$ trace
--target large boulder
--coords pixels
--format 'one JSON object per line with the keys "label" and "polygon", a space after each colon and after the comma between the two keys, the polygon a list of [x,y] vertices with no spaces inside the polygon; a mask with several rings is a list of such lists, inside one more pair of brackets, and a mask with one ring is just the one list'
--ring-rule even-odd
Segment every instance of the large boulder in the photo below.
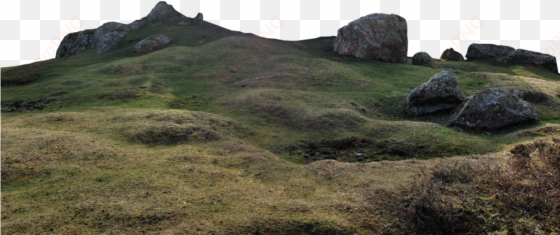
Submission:
{"label": "large boulder", "polygon": [[493,129],[515,124],[523,123],[533,121],[539,121],[540,117],[536,110],[532,104],[512,94],[506,90],[498,88],[493,88],[475,94],[467,98],[460,106],[456,108],[453,115],[447,124],[448,127],[456,125],[463,126],[470,128],[484,128]]}
{"label": "large boulder", "polygon": [[441,56],[440,59],[448,61],[463,61],[465,60],[463,56],[460,52],[455,51],[453,48],[449,48],[444,51]]}
{"label": "large boulder", "polygon": [[428,53],[424,52],[419,52],[415,54],[412,59],[412,65],[419,65],[428,64],[432,64],[434,63],[433,59]]}
{"label": "large boulder", "polygon": [[545,69],[555,73],[559,73],[558,72],[557,62],[555,57],[550,55],[537,52],[530,51],[522,49],[517,49],[515,52],[507,56],[506,59],[509,62],[517,64],[528,64],[533,65],[539,68]]}
{"label": "large boulder", "polygon": [[443,71],[435,75],[427,82],[414,89],[407,97],[406,99],[409,111],[418,115],[432,113],[443,110],[448,110],[456,107],[462,103],[465,99],[465,96],[460,85],[458,78],[452,73],[447,71]]}
{"label": "large boulder", "polygon": [[134,53],[146,54],[156,50],[160,48],[162,46],[170,42],[169,38],[163,35],[155,35],[157,36],[147,38],[140,41],[135,47]]}
{"label": "large boulder", "polygon": [[92,35],[93,34],[82,31],[81,32],[71,33],[65,36],[58,48],[56,52],[56,58],[59,58],[72,55],[82,51],[90,47],[91,43]]}
{"label": "large boulder", "polygon": [[408,42],[407,35],[407,22],[403,17],[393,14],[374,13],[360,18],[351,22],[338,30],[338,34],[334,46],[334,52],[343,55],[353,56],[360,58],[370,59],[396,63],[407,63],[407,57]]}
{"label": "large boulder", "polygon": [[109,22],[104,24],[97,29],[93,35],[92,41],[92,45],[97,54],[100,54],[113,48],[126,34],[132,28],[128,25],[115,22]]}
{"label": "large boulder", "polygon": [[466,55],[467,59],[485,58],[498,57],[507,56],[516,51],[513,47],[491,44],[478,44],[472,43],[469,47]]}

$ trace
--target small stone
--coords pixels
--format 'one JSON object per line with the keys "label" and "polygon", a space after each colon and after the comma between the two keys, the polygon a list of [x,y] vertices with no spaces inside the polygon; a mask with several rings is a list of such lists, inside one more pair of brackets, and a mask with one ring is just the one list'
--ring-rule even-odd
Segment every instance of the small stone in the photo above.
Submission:
{"label": "small stone", "polygon": [[462,54],[456,51],[452,48],[449,48],[444,51],[441,56],[440,59],[448,61],[463,61],[465,60]]}
{"label": "small stone", "polygon": [[412,59],[412,65],[419,65],[428,64],[432,64],[434,63],[433,59],[428,53],[424,52],[419,52],[415,54]]}

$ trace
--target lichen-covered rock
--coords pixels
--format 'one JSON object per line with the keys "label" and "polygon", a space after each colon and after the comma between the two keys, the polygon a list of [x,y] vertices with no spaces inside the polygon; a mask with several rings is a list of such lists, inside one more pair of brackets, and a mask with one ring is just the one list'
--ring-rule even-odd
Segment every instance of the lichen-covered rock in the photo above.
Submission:
{"label": "lichen-covered rock", "polygon": [[517,64],[528,64],[533,65],[539,68],[545,69],[555,73],[559,73],[558,72],[557,62],[555,57],[550,55],[537,52],[530,51],[522,49],[517,49],[515,52],[507,56],[506,59],[509,62]]}
{"label": "lichen-covered rock", "polygon": [[334,45],[334,51],[341,55],[354,56],[358,58],[372,59],[386,62],[401,63],[407,63],[407,57],[408,44],[407,33],[407,25],[406,21],[403,17],[393,14],[387,14],[378,13],[365,16],[358,19],[339,29]]}
{"label": "lichen-covered rock", "polygon": [[462,54],[456,51],[452,48],[448,48],[450,49],[446,49],[442,54],[440,59],[448,61],[463,61],[465,60]]}
{"label": "lichen-covered rock", "polygon": [[415,54],[412,59],[412,64],[415,65],[432,64],[434,63],[433,59],[428,53],[424,52],[419,52]]}
{"label": "lichen-covered rock", "polygon": [[459,106],[455,110],[453,115],[447,124],[447,127],[457,125],[472,128],[484,128],[493,129],[511,125],[534,121],[539,121],[540,117],[536,110],[532,104],[512,94],[506,90],[498,88],[493,88],[475,94],[469,97]]}
{"label": "lichen-covered rock", "polygon": [[134,30],[142,28],[145,24],[145,22],[141,20],[137,20],[127,25],[129,26],[131,30]]}
{"label": "lichen-covered rock", "polygon": [[71,33],[65,36],[63,40],[59,46],[56,53],[56,58],[59,58],[72,55],[82,51],[91,46],[92,35],[88,33],[82,32]]}
{"label": "lichen-covered rock", "polygon": [[515,49],[512,47],[500,45],[490,44],[476,44],[474,43],[469,46],[466,56],[469,59],[483,58],[487,58],[507,56],[515,52]]}
{"label": "lichen-covered rock", "polygon": [[100,54],[113,48],[126,34],[131,28],[131,27],[125,24],[114,22],[109,22],[104,24],[97,29],[93,35],[92,41],[92,45],[97,54]]}
{"label": "lichen-covered rock", "polygon": [[406,99],[409,111],[418,115],[432,113],[443,110],[448,110],[456,107],[465,100],[465,96],[463,92],[458,79],[452,72],[444,71],[435,75],[427,82],[414,89],[407,97]]}
{"label": "lichen-covered rock", "polygon": [[169,38],[163,35],[155,35],[157,36],[147,38],[140,41],[135,47],[134,53],[146,54],[161,48],[161,46],[166,44],[170,42]]}

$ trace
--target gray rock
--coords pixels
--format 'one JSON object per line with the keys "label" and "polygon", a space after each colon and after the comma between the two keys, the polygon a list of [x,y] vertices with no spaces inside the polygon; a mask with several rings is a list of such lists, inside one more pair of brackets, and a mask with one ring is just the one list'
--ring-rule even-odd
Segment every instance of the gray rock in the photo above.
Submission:
{"label": "gray rock", "polygon": [[559,73],[558,72],[557,62],[555,57],[550,55],[537,52],[530,51],[522,49],[517,49],[515,52],[507,56],[506,59],[509,62],[517,64],[528,64],[533,65],[539,68],[545,69],[555,73]]}
{"label": "gray rock", "polygon": [[172,5],[170,5],[163,1],[159,1],[156,5],[151,11],[146,18],[152,26],[158,26],[162,24],[169,24],[179,26],[194,25],[198,24],[203,21],[203,17],[202,13],[198,13],[195,18],[190,18],[185,16],[179,12],[174,9]]}
{"label": "gray rock", "polygon": [[452,48],[448,48],[450,49],[446,49],[442,54],[440,59],[448,61],[463,61],[465,60],[462,54],[456,51]]}
{"label": "gray rock", "polygon": [[484,128],[493,129],[515,124],[523,123],[533,121],[539,121],[540,117],[536,110],[532,104],[512,94],[506,90],[498,88],[493,88],[475,94],[469,97],[459,106],[455,109],[453,115],[447,124],[447,127],[457,125],[472,128]]}
{"label": "gray rock", "polygon": [[539,103],[548,101],[551,97],[545,93],[542,92],[538,90],[532,88],[528,90],[513,90],[512,94],[524,100],[528,101],[532,103]]}
{"label": "gray rock", "polygon": [[443,110],[447,110],[455,108],[465,100],[465,96],[463,92],[458,79],[452,72],[444,71],[435,75],[427,82],[416,88],[408,95],[406,99],[409,111],[418,115],[432,113]]}
{"label": "gray rock", "polygon": [[415,65],[432,64],[434,63],[433,59],[428,53],[424,52],[419,52],[415,54],[412,59],[412,64]]}
{"label": "gray rock", "polygon": [[184,17],[184,15],[183,15],[174,9],[172,5],[170,5],[163,1],[159,1],[156,5],[151,11],[146,18],[147,18],[147,20],[151,22],[155,22],[159,21],[160,22],[164,21],[175,20]]}
{"label": "gray rock", "polygon": [[145,22],[141,20],[137,20],[127,25],[129,26],[131,30],[134,30],[142,28],[145,24]]}
{"label": "gray rock", "polygon": [[393,14],[387,14],[378,13],[365,16],[358,19],[339,29],[336,40],[334,44],[334,52],[343,55],[354,56],[358,58],[372,59],[386,62],[401,63],[407,63],[407,57],[408,42],[407,35],[407,25],[406,21],[403,17]]}
{"label": "gray rock", "polygon": [[91,44],[92,34],[81,31],[82,32],[71,33],[65,36],[63,40],[57,50],[55,58],[59,58],[72,55],[73,55],[86,49],[90,47]]}
{"label": "gray rock", "polygon": [[203,15],[202,13],[198,13],[194,19],[194,24],[198,24],[202,22],[203,20]]}
{"label": "gray rock", "polygon": [[146,54],[154,51],[160,48],[164,45],[170,42],[169,38],[163,35],[157,35],[155,36],[144,39],[137,44],[136,44],[135,48],[134,53]]}
{"label": "gray rock", "polygon": [[132,28],[128,25],[115,22],[109,22],[104,24],[97,29],[93,35],[92,41],[92,45],[97,54],[100,54],[113,48],[126,34]]}
{"label": "gray rock", "polygon": [[499,45],[489,44],[476,44],[474,43],[469,46],[466,56],[468,59],[483,58],[487,58],[507,56],[516,51],[513,47]]}
{"label": "gray rock", "polygon": [[518,97],[523,99],[526,93],[526,91],[522,90],[515,90],[511,93],[514,95]]}

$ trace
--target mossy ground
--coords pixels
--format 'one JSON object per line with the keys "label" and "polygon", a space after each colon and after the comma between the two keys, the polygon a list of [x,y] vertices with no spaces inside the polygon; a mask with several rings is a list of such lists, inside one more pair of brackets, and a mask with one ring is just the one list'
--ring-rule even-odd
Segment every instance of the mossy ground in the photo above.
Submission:
{"label": "mossy ground", "polygon": [[[439,157],[483,155],[500,162],[499,153],[515,143],[557,134],[560,120],[560,76],[528,66],[499,66],[486,61],[436,62],[434,68],[404,64],[396,64],[334,56],[329,47],[332,37],[294,42],[272,40],[230,31],[203,21],[200,25],[177,27],[147,27],[129,34],[116,49],[100,55],[89,49],[70,57],[2,69],[2,231],[6,233],[136,233],[141,232],[225,234],[266,233],[291,234],[373,234],[397,230],[399,201],[385,199],[402,197],[401,190],[420,167],[433,165]],[[540,91],[549,98],[534,103],[543,121],[491,131],[444,127],[450,113],[444,112],[426,116],[412,116],[405,112],[405,96],[442,69],[460,70],[457,75],[467,96],[492,87]],[[134,42],[158,34],[169,36],[171,43],[150,54],[138,55],[133,52]],[[229,73],[230,66],[238,67],[237,73]],[[357,157],[356,153],[365,153],[366,157]]]}

